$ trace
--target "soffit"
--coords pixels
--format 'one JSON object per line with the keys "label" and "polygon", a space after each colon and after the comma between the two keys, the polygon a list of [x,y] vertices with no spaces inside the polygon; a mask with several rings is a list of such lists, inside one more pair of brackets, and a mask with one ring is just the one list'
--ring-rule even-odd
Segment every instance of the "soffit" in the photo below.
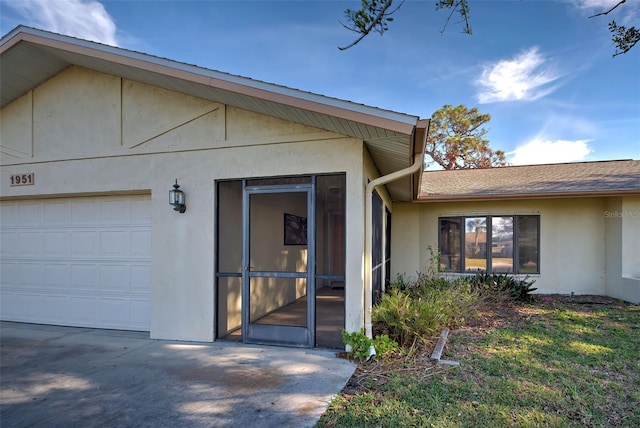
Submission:
{"label": "soffit", "polygon": [[[385,175],[408,166],[412,157],[412,134],[419,117],[376,108],[223,73],[169,60],[29,28],[19,27],[3,39],[0,48],[0,99],[2,108],[70,66],[77,66],[174,91],[218,102],[235,107],[359,139],[364,141],[380,174]],[[387,186],[394,200],[411,200],[411,184],[405,179]]]}

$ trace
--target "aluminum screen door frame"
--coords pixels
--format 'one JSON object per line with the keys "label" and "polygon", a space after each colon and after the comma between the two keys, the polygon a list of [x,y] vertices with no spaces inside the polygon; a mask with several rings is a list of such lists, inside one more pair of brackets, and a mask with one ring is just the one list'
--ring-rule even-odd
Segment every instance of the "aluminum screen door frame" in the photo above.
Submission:
{"label": "aluminum screen door frame", "polygon": [[[243,219],[242,268],[242,338],[244,343],[283,345],[301,347],[314,347],[315,341],[315,225],[315,177],[311,183],[299,184],[248,186],[243,182]],[[307,267],[306,272],[270,271],[257,271],[252,269],[250,265],[250,233],[251,195],[262,194],[282,194],[285,193],[306,193],[307,203]],[[306,327],[260,324],[250,322],[250,292],[251,278],[301,278],[306,279],[307,302]]]}

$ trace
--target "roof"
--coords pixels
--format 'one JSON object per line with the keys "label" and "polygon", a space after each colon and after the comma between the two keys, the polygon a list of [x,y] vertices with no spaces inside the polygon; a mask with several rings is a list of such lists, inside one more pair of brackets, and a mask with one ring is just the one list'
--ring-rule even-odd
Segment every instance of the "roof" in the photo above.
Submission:
{"label": "roof", "polygon": [[[377,108],[234,75],[133,51],[23,26],[19,26],[0,39],[0,109],[70,66],[78,66],[236,107],[363,140],[382,176],[409,166],[415,151],[421,151],[423,147],[415,148],[417,128],[424,128],[428,122],[415,116]],[[392,198],[396,200],[412,200],[412,177],[387,185]]]}
{"label": "roof", "polygon": [[449,170],[441,171],[425,171],[422,176],[421,189],[417,200],[424,201],[446,201],[542,198],[590,196],[609,196],[629,194],[640,194],[640,160],[614,160],[607,161],[517,166],[512,166],[484,169]]}

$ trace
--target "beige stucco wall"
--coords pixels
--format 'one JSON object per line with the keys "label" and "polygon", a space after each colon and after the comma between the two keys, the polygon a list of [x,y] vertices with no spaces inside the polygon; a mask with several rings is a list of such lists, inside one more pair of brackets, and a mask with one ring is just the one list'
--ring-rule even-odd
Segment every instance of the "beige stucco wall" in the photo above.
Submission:
{"label": "beige stucco wall", "polygon": [[640,196],[632,197],[623,197],[621,210],[622,222],[622,277],[640,280]]}
{"label": "beige stucco wall", "polygon": [[32,116],[33,94],[34,93],[30,92],[4,108],[0,110],[0,163],[6,159],[14,159],[25,158],[30,159],[33,155],[33,137]]}
{"label": "beige stucco wall", "polygon": [[623,197],[608,198],[604,213],[606,236],[605,242],[606,246],[606,294],[618,298],[633,302],[640,303],[640,196],[627,196]]}
{"label": "beige stucco wall", "polygon": [[[364,175],[363,170],[364,145],[361,141],[148,86],[73,66],[0,111],[0,194],[0,198],[43,197],[121,193],[151,193],[152,215],[151,334],[153,338],[210,341],[214,338],[214,271],[215,215],[214,182],[218,179],[346,172],[346,306],[345,328],[355,331],[362,326],[363,218]],[[186,195],[187,212],[183,214],[175,213],[168,204],[168,192],[176,177]],[[35,172],[35,186],[9,187],[8,178],[11,174]]]}
{"label": "beige stucco wall", "polygon": [[408,203],[400,203],[396,202],[393,207],[392,221],[391,264],[391,280],[395,280],[398,274],[410,276],[414,275],[419,271],[424,264],[424,259],[425,255],[420,253],[420,248],[429,244],[422,244],[421,239],[425,225],[421,219],[421,210],[419,205]]}
{"label": "beige stucco wall", "polygon": [[577,198],[571,199],[526,200],[520,201],[395,204],[392,228],[392,278],[397,274],[415,275],[416,271],[423,270],[429,256],[428,246],[437,249],[438,241],[438,218],[444,216],[463,215],[540,214],[540,274],[532,275],[539,293],[584,294],[605,294],[605,273],[606,255],[605,234],[611,226],[605,220],[606,200],[602,198]]}

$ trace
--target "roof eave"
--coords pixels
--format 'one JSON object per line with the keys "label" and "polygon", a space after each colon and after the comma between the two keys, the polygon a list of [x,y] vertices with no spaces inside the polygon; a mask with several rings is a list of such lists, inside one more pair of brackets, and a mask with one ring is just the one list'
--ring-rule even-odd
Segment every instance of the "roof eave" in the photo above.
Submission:
{"label": "roof eave", "polygon": [[[416,151],[425,148],[415,140],[415,131],[429,126],[427,121],[415,116],[378,108],[225,73],[125,49],[27,27],[19,26],[0,40],[0,54],[3,58],[8,52],[21,46],[38,48],[60,60],[59,66],[46,72],[42,69],[30,77],[28,84],[30,89],[52,77],[64,66],[78,65],[136,80],[139,76],[150,76],[148,80],[142,79],[142,83],[155,84],[169,90],[186,89],[188,94],[222,102],[229,105],[284,119],[362,140],[368,146],[374,146],[379,153],[374,157],[374,161],[382,174],[389,174],[410,164]],[[401,183],[393,183],[394,189],[389,189],[395,199],[411,201],[419,189],[419,182],[413,177]],[[20,96],[16,90],[14,95],[1,98],[3,103],[10,103]],[[1,79],[4,84],[11,84],[11,80]],[[18,64],[17,72],[26,65]],[[19,89],[24,91],[29,90],[25,87]]]}
{"label": "roof eave", "polygon": [[327,97],[224,73],[174,61],[97,43],[21,26],[6,35],[0,44],[0,56],[23,41],[115,63],[224,90],[313,112],[323,114],[388,130],[409,136],[411,136],[419,117],[376,108]]}
{"label": "roof eave", "polygon": [[415,202],[421,203],[436,202],[459,202],[484,201],[539,199],[578,198],[599,197],[634,196],[640,196],[640,189],[633,190],[605,191],[566,192],[524,193],[517,193],[482,195],[474,195],[470,194],[462,195],[419,195]]}

